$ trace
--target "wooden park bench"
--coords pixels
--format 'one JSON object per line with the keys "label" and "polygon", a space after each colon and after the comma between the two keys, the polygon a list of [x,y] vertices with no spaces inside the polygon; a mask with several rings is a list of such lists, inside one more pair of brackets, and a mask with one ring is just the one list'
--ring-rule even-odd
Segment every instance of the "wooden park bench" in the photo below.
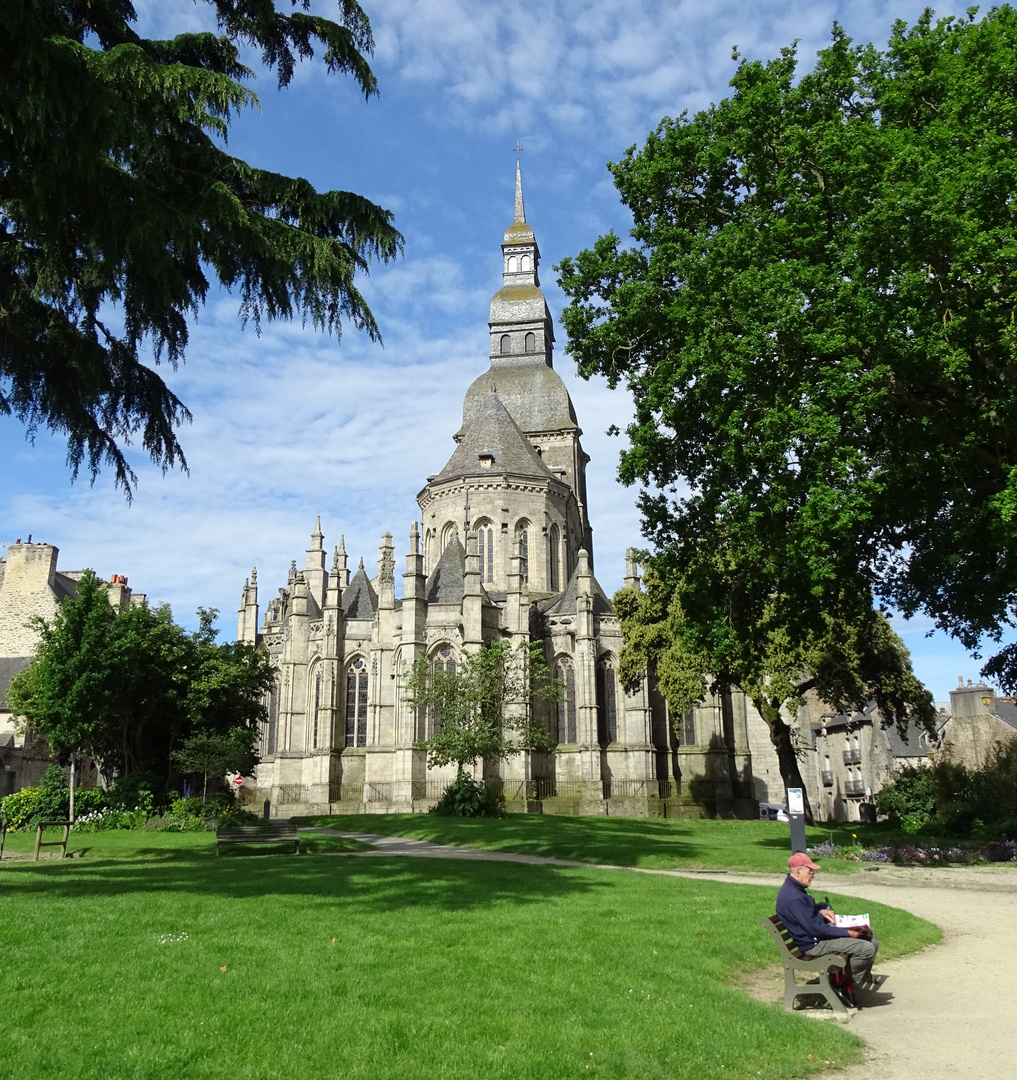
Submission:
{"label": "wooden park bench", "polygon": [[[835,1013],[846,1016],[850,1014],[847,1005],[830,982],[830,972],[834,970],[844,971],[848,962],[846,957],[838,954],[828,954],[813,958],[808,957],[797,948],[791,935],[778,916],[774,915],[761,920],[761,925],[769,932],[777,947],[783,965],[785,978],[784,1009],[793,1012],[795,999],[804,995],[821,995],[828,1001]],[[818,974],[818,982],[800,984],[796,982],[795,970]]]}
{"label": "wooden park bench", "polygon": [[293,844],[293,854],[299,853],[299,840],[296,825],[289,823],[226,827],[218,829],[216,836],[216,853],[220,855],[222,847],[235,847],[247,845],[271,845],[275,846]]}

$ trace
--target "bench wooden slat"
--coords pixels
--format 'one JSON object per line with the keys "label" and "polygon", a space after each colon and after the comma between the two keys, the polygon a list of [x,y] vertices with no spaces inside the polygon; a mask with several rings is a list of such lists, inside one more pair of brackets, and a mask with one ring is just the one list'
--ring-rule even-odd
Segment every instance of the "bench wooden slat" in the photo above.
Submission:
{"label": "bench wooden slat", "polygon": [[[808,957],[797,948],[789,932],[778,916],[774,915],[761,920],[761,925],[769,932],[777,947],[784,968],[785,980],[784,1008],[788,1011],[793,1011],[796,997],[809,994],[821,994],[830,1004],[834,1011],[842,1015],[848,1015],[848,1008],[830,981],[830,970],[845,970],[848,960],[840,954],[828,954],[818,957]],[[798,984],[795,978],[795,970],[819,974],[819,984]]]}
{"label": "bench wooden slat", "polygon": [[249,844],[294,844],[294,853],[299,853],[299,839],[296,826],[288,823],[250,826],[235,826],[220,828],[216,836],[216,850],[218,855],[220,846],[227,846]]}

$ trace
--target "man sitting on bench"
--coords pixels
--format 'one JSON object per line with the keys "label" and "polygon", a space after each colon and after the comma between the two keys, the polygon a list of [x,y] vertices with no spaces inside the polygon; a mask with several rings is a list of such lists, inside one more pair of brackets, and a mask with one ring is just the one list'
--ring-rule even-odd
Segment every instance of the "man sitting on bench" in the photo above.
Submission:
{"label": "man sitting on bench", "polygon": [[878,942],[867,928],[844,928],[835,925],[836,914],[828,904],[819,904],[808,894],[807,889],[819,867],[804,853],[795,853],[788,860],[789,873],[779,891],[776,903],[776,914],[790,933],[799,950],[811,957],[834,953],[849,956],[853,979],[857,988],[863,988],[872,983],[872,966],[878,947]]}

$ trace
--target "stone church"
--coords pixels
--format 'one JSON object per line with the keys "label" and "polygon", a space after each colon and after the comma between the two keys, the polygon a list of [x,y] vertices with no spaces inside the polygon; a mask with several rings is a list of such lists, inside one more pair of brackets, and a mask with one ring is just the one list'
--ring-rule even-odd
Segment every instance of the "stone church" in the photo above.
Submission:
{"label": "stone church", "polygon": [[[538,277],[540,250],[526,217],[517,162],[514,221],[503,233],[503,283],[490,302],[490,364],[467,389],[454,451],[417,494],[419,517],[409,528],[400,597],[392,535],[383,533],[374,577],[369,577],[362,559],[352,572],[342,539],[328,561],[318,517],[302,569],[292,562],[287,582],[260,612],[256,569],[243,587],[237,639],[263,644],[278,668],[278,682],[269,699],[261,762],[244,795],[276,816],[302,812],[407,811],[429,808],[455,772],[429,769],[420,742],[429,735],[429,718],[407,707],[403,684],[418,657],[453,671],[461,654],[493,641],[542,642],[548,666],[564,685],[565,701],[543,707],[558,749],[553,753],[525,753],[478,767],[477,774],[503,791],[509,810],[607,814],[756,813],[756,800],[782,799],[782,788],[764,724],[738,692],[709,699],[675,725],[650,679],[631,694],[616,679],[622,633],[611,601],[596,579],[581,429],[566,386],[553,366],[553,326]],[[630,550],[623,583],[638,588],[638,574]]]}

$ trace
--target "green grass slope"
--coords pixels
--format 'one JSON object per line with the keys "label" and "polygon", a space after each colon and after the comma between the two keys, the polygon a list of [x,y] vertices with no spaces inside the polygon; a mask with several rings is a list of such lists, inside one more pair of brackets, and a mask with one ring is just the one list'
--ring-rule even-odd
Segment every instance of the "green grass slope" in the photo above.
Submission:
{"label": "green grass slope", "polygon": [[[784,1080],[857,1059],[860,1042],[847,1030],[753,1001],[729,984],[735,972],[774,963],[776,954],[758,919],[772,911],[773,889],[589,869],[470,861],[329,854],[271,855],[216,858],[211,834],[108,833],[74,838],[84,855],[69,861],[4,863],[0,871],[0,994],[5,1022],[0,1077],[107,1080],[234,1075],[245,1080],[291,1077],[391,1080],[551,1080],[596,1075],[624,1080],[713,1080],[717,1078]],[[937,939],[935,928],[900,911],[869,904],[887,957]]]}

